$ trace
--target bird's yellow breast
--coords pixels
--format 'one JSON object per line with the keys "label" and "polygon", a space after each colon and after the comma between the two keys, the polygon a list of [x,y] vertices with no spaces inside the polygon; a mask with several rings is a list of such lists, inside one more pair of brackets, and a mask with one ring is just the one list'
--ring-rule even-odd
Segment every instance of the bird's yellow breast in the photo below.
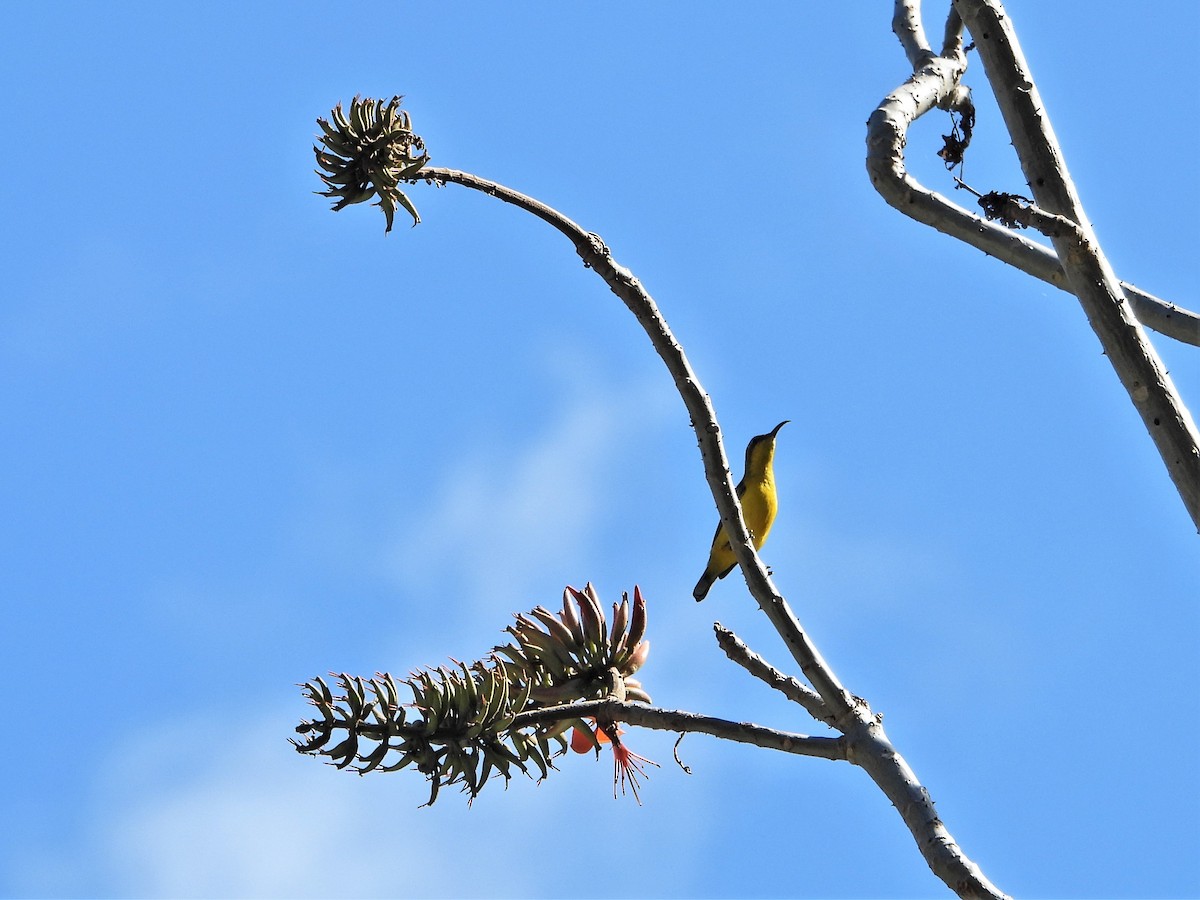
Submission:
{"label": "bird's yellow breast", "polygon": [[777,496],[772,472],[769,468],[763,478],[747,485],[741,500],[744,517],[756,548],[761,549],[771,528],[777,512]]}

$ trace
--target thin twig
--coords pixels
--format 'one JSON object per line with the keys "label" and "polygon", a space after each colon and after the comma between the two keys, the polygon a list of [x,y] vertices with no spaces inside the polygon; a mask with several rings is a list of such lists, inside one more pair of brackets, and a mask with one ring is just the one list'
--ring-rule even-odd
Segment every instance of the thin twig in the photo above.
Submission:
{"label": "thin twig", "polygon": [[719,645],[729,658],[774,689],[778,690],[791,700],[805,708],[812,717],[831,726],[836,726],[836,720],[816,692],[796,679],[787,675],[768,663],[764,658],[750,649],[736,634],[719,623],[714,623],[714,630]]}
{"label": "thin twig", "polygon": [[517,714],[510,727],[517,728],[541,722],[553,722],[586,717],[601,717],[645,728],[690,733],[702,733],[724,739],[794,754],[834,760],[846,760],[847,748],[843,738],[811,736],[781,731],[750,723],[736,722],[715,717],[615,700],[591,700],[527,711]]}
{"label": "thin twig", "polygon": [[675,761],[678,766],[685,774],[689,775],[693,774],[691,767],[685,764],[682,760],[679,754],[679,747],[685,735],[682,731],[673,746],[673,756]]}

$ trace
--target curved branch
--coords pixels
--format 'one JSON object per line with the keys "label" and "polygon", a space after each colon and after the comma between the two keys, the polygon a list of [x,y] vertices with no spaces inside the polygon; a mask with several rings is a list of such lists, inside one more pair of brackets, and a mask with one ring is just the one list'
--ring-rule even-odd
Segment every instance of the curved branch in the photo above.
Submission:
{"label": "curved branch", "polygon": [[578,702],[523,712],[516,716],[510,727],[517,728],[541,722],[553,722],[586,717],[599,717],[647,728],[686,733],[703,733],[719,738],[784,752],[833,760],[847,760],[847,747],[843,738],[817,737],[780,731],[751,723],[739,722],[681,711],[663,709],[642,704],[609,699]]}
{"label": "curved branch", "polygon": [[[912,218],[960,240],[1065,292],[1071,293],[1067,277],[1054,252],[1014,232],[978,216],[925,187],[907,172],[904,150],[910,125],[931,109],[952,103],[967,65],[960,39],[956,45],[948,41],[949,54],[928,59],[903,85],[883,99],[868,121],[867,146],[867,167],[873,186],[889,205]],[[1122,281],[1120,286],[1138,319],[1147,327],[1185,343],[1200,347],[1200,315],[1162,300]]]}
{"label": "curved branch", "polygon": [[[429,167],[407,180],[460,184],[511,203],[543,219],[570,239],[585,265],[597,272],[639,321],[669,371],[688,410],[699,441],[706,477],[749,589],[834,719],[835,725],[846,737],[846,757],[864,769],[896,806],[932,871],[961,896],[1005,898],[956,844],[937,816],[931,797],[885,735],[879,718],[843,687],[801,627],[784,598],[777,592],[752,543],[736,495],[712,404],[652,298],[631,272],[614,261],[602,240],[545,204],[494,182],[455,170]],[[627,704],[621,708],[632,725],[645,707]]]}
{"label": "curved branch", "polygon": [[615,262],[603,241],[551,207],[500,184],[457,170],[429,167],[421,170],[412,180],[428,180],[443,184],[454,183],[477,190],[520,207],[550,224],[570,239],[585,265],[594,270],[637,318],[669,371],[689,413],[698,438],[707,480],[749,589],[786,644],[799,667],[835,716],[853,715],[853,701],[801,627],[782,595],[777,591],[754,548],[741,511],[713,407],[694,370],[655,303],[638,279],[626,268]]}

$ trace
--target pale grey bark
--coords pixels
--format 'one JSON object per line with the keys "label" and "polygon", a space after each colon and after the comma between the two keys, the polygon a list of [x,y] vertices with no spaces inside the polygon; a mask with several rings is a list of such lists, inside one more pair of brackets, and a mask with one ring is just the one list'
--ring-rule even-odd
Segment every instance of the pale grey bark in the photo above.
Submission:
{"label": "pale grey bark", "polygon": [[893,13],[892,30],[899,40],[912,67],[916,70],[923,66],[933,53],[926,37],[920,12],[920,0],[896,0]]}
{"label": "pale grey bark", "polygon": [[1051,237],[1071,290],[1080,302],[1108,358],[1147,428],[1195,525],[1200,529],[1200,434],[1164,366],[1133,313],[1091,227],[1067,169],[1066,162],[1011,23],[999,0],[957,0],[956,7],[973,37],[1034,199],[1041,210],[1065,220],[1066,227],[1052,229]]}
{"label": "pale grey bark", "polygon": [[[933,108],[956,109],[969,94],[960,82],[968,64],[954,25],[962,21],[954,14],[948,22],[945,46],[941,55],[931,53],[919,21],[919,4],[913,0],[898,0],[893,25],[914,68],[914,75],[886,97],[868,119],[867,167],[874,187],[891,206],[922,223],[965,242],[1063,291],[1072,292],[1066,275],[1055,252],[1011,230],[987,220],[922,185],[907,169],[904,152],[908,131],[913,122]],[[1141,324],[1182,342],[1200,347],[1200,315],[1163,300],[1123,281],[1120,287]]]}
{"label": "pale grey bark", "polygon": [[[916,72],[873,111],[868,123],[868,171],[877,190],[894,208],[1076,295],[1103,348],[1151,436],[1195,526],[1200,530],[1200,432],[1139,322],[1188,343],[1200,344],[1200,317],[1119,282],[1090,227],[1011,24],[999,0],[956,0],[947,26],[944,53],[933,56],[924,38],[918,1],[895,0],[893,26]],[[1042,210],[1069,221],[1074,227],[1053,229],[1053,252],[1008,229],[966,211],[916,182],[906,170],[903,152],[909,125],[932,108],[960,109],[967,102],[962,81],[968,63],[959,38],[964,23],[973,37],[1035,201]]]}

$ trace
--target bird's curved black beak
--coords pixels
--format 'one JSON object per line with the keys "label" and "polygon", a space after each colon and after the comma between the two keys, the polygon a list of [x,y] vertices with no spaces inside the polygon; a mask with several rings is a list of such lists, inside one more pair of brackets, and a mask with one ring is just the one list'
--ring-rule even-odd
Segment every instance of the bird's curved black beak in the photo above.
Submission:
{"label": "bird's curved black beak", "polygon": [[784,425],[788,424],[792,420],[785,420],[779,423],[770,433],[770,435],[772,438],[776,437],[778,432]]}

